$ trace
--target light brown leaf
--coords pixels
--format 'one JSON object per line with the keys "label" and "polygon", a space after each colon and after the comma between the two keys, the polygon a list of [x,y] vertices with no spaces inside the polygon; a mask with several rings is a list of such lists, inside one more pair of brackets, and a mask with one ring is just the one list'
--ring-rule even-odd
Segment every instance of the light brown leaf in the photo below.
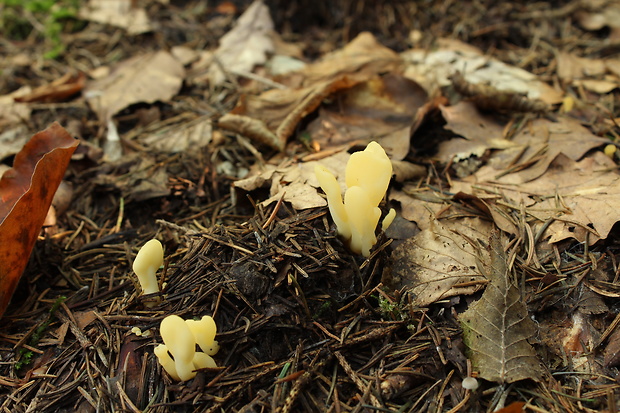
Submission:
{"label": "light brown leaf", "polygon": [[620,5],[614,2],[608,2],[602,1],[600,2],[593,2],[587,10],[578,10],[575,16],[580,25],[587,30],[599,30],[605,27],[610,27],[612,30],[612,36],[617,35],[620,28]]}
{"label": "light brown leaf", "polygon": [[466,218],[456,221],[446,221],[445,224],[457,229],[449,229],[441,222],[432,220],[429,228],[422,231],[412,238],[405,241],[396,248],[392,255],[393,263],[391,280],[385,280],[396,289],[407,287],[409,292],[413,295],[415,306],[427,306],[439,300],[462,294],[471,294],[483,287],[485,281],[476,268],[476,253],[471,241],[483,236],[492,227],[477,219],[470,219]]}
{"label": "light brown leaf", "polygon": [[603,75],[606,71],[607,68],[604,59],[594,59],[584,58],[574,54],[560,51],[557,55],[557,73],[560,78],[565,81],[570,81],[583,78]]}
{"label": "light brown leaf", "polygon": [[403,62],[400,56],[392,50],[384,46],[369,32],[362,32],[342,48],[327,54],[318,61],[308,65],[302,71],[277,79],[283,84],[293,88],[304,87],[323,82],[329,82],[344,76],[352,80],[353,85],[365,81],[381,73],[388,73],[402,68]]}
{"label": "light brown leaf", "polygon": [[335,94],[332,104],[321,107],[318,118],[312,121],[308,126],[308,131],[316,142],[323,148],[333,147],[355,141],[367,142],[374,139],[385,149],[392,159],[401,160],[408,154],[411,127],[417,112],[426,102],[428,97],[425,91],[413,81],[396,74],[389,74],[381,77],[377,76],[365,82]]}
{"label": "light brown leaf", "polygon": [[265,92],[258,96],[242,95],[236,108],[229,114],[223,116],[218,123],[221,127],[243,134],[259,142],[282,151],[288,138],[294,131],[300,121],[315,110],[328,96],[340,90],[350,88],[379,74],[395,70],[403,63],[396,53],[378,43],[370,33],[362,33],[342,49],[327,55],[318,62],[307,66],[302,70],[277,80],[290,88],[284,89],[276,89]]}
{"label": "light brown leaf", "polygon": [[327,96],[339,90],[353,86],[349,79],[337,79],[332,82],[326,82],[299,89],[274,89],[257,96],[242,96],[236,108],[231,112],[221,117],[218,122],[218,126],[244,135],[260,143],[281,151],[285,148],[287,139],[294,131],[299,121],[316,109]]}
{"label": "light brown leaf", "polygon": [[[29,121],[32,109],[29,105],[22,103],[16,103],[15,99],[25,95],[31,92],[31,87],[25,86],[9,94],[0,96],[0,130],[5,131],[10,126],[22,126],[24,122]],[[24,141],[20,147],[23,146]],[[1,156],[0,159],[4,159]],[[13,154],[17,152],[16,150]]]}
{"label": "light brown leaf", "polygon": [[205,146],[211,142],[212,136],[212,119],[208,116],[204,116],[182,123],[162,127],[158,124],[156,130],[139,139],[140,142],[151,148],[161,151],[170,152],[181,152],[187,150],[194,150]]}
{"label": "light brown leaf", "polygon": [[[559,154],[563,154],[570,159],[576,161],[580,159],[590,150],[608,143],[608,140],[594,135],[576,120],[571,118],[560,118],[555,122],[545,119],[537,119],[517,133],[512,140],[515,146],[498,152],[492,156],[489,162],[497,171],[492,179],[496,179],[505,173],[509,174],[504,182],[519,183],[529,182],[543,175],[549,166]],[[514,173],[509,173],[512,169]]]}
{"label": "light brown leaf", "polygon": [[81,19],[93,21],[104,24],[107,24],[126,29],[128,34],[133,35],[148,32],[152,30],[151,24],[145,10],[142,8],[135,7],[136,2],[123,0],[89,0],[89,2],[80,9],[78,14]]}
{"label": "light brown leaf", "polygon": [[443,142],[439,145],[436,157],[443,162],[458,161],[473,155],[482,157],[488,149],[503,149],[516,145],[502,137],[505,125],[495,118],[481,114],[473,103],[462,101],[453,106],[439,106],[446,123],[445,127],[464,138],[456,138]]}
{"label": "light brown leaf", "polygon": [[181,87],[184,75],[184,67],[169,52],[159,51],[133,57],[118,64],[108,76],[87,83],[85,93],[88,103],[98,115],[101,120],[106,120],[130,105],[141,102],[152,103],[156,101],[167,101],[177,94]]}
{"label": "light brown leaf", "polygon": [[480,377],[486,380],[501,383],[509,383],[526,379],[541,380],[543,371],[533,348],[528,341],[536,332],[536,327],[528,315],[527,309],[513,280],[513,276],[507,263],[507,257],[497,232],[492,233],[489,249],[490,258],[482,259],[482,271],[489,277],[490,281],[480,299],[471,305],[459,318],[463,331],[463,339],[469,351],[469,356]]}
{"label": "light brown leaf", "polygon": [[[326,206],[328,202],[318,192],[318,181],[313,170],[318,161],[311,161],[292,165],[282,166],[266,165],[261,172],[255,172],[252,176],[235,182],[234,186],[249,192],[259,188],[269,187],[269,198],[260,204],[268,205],[281,199],[292,204],[296,210]],[[323,159],[319,162],[335,174],[344,190],[344,171],[350,155],[345,152],[340,152],[332,156]]]}
{"label": "light brown leaf", "polygon": [[214,63],[210,66],[208,76],[212,84],[216,85],[222,83],[226,78],[222,69],[232,72],[251,72],[254,66],[266,63],[268,53],[274,52],[274,45],[269,33],[274,29],[273,21],[270,16],[268,7],[261,0],[255,0],[239,18],[234,28],[220,39],[220,44],[215,53],[215,58],[219,60],[219,64]]}
{"label": "light brown leaf", "polygon": [[620,86],[620,80],[616,67],[619,61],[611,59],[595,59],[585,58],[572,54],[564,52],[559,52],[557,57],[558,75],[564,82],[584,87],[588,90],[601,94],[607,93]]}
{"label": "light brown leaf", "polygon": [[513,178],[509,175],[497,179],[493,179],[497,171],[488,166],[482,168],[466,182],[453,182],[451,190],[469,193],[492,202],[499,196],[504,197],[504,203],[508,202],[518,210],[520,204],[525,207],[528,216],[533,217],[533,229],[535,233],[548,219],[554,219],[543,236],[552,243],[568,238],[574,238],[583,243],[587,238],[590,245],[607,237],[612,227],[620,218],[617,213],[617,206],[620,201],[620,177],[613,169],[617,166],[601,152],[596,152],[591,156],[576,162],[561,154],[551,164],[547,172],[535,180],[517,185],[513,185]]}

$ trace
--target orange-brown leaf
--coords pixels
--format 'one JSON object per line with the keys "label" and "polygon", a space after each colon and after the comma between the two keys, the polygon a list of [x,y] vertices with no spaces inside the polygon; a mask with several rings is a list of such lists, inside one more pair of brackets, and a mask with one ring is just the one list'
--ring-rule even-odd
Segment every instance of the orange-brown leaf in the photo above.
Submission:
{"label": "orange-brown leaf", "polygon": [[34,135],[16,156],[13,168],[4,173],[0,181],[0,316],[3,314],[25,268],[57,188],[63,177],[71,157],[79,142],[58,124],[54,123],[45,130]]}
{"label": "orange-brown leaf", "polygon": [[29,102],[61,102],[66,100],[79,92],[84,88],[86,81],[86,75],[82,72],[76,73],[68,73],[60,78],[46,85],[39,87],[28,94],[17,97],[13,100],[24,103]]}

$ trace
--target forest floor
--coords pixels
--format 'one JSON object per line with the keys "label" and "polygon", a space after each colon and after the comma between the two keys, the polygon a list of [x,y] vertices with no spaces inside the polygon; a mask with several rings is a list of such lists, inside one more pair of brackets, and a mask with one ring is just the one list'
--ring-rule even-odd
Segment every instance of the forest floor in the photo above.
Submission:
{"label": "forest floor", "polygon": [[[480,0],[454,2],[355,0],[337,2],[285,1],[100,0],[51,2],[28,0],[19,5],[0,0],[0,173],[9,168],[29,137],[57,122],[79,141],[29,260],[0,323],[0,405],[3,412],[586,412],[619,412],[620,308],[620,235],[615,227],[620,194],[616,146],[620,141],[620,1],[501,2]],[[380,209],[396,208],[397,216],[367,257],[352,253],[339,236],[313,172],[319,162],[342,178],[347,158],[373,140],[379,142],[392,160],[395,175]],[[202,369],[190,381],[177,382],[162,368],[152,350],[161,342],[159,323],[172,313],[189,320],[212,314],[218,329],[217,368]],[[166,251],[158,295],[144,297],[131,266],[141,246],[156,237]],[[473,390],[462,387],[466,377],[478,380]],[[0,226],[0,244],[9,245]]]}

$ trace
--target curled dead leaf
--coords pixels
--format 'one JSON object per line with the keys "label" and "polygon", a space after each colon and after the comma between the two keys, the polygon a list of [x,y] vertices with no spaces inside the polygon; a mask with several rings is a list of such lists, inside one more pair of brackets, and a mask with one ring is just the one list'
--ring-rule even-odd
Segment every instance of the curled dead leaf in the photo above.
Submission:
{"label": "curled dead leaf", "polygon": [[86,76],[83,72],[75,73],[69,72],[60,78],[46,85],[44,85],[35,89],[30,93],[18,96],[15,97],[15,101],[20,103],[33,102],[44,102],[48,103],[53,102],[61,102],[80,92],[84,88],[86,81]]}
{"label": "curled dead leaf", "polygon": [[0,180],[0,316],[3,314],[25,268],[57,188],[63,177],[72,155],[79,142],[58,124],[54,123],[45,130],[34,135],[16,156],[13,168],[5,172]]}

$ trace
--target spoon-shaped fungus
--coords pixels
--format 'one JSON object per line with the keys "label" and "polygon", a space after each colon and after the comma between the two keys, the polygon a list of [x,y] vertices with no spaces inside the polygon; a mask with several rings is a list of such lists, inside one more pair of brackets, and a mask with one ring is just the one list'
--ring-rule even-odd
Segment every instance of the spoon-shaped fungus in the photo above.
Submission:
{"label": "spoon-shaped fungus", "polygon": [[154,353],[157,357],[160,363],[166,372],[175,380],[179,381],[181,380],[176,370],[175,365],[175,361],[171,358],[166,345],[164,344],[160,344],[154,348]]}
{"label": "spoon-shaped fungus", "polygon": [[163,247],[160,241],[156,239],[152,239],[146,243],[139,251],[133,263],[133,270],[136,274],[138,278],[144,294],[151,294],[159,292],[159,287],[156,275],[156,272],[163,263],[164,259]]}
{"label": "spoon-shaped fungus", "polygon": [[[160,332],[166,349],[172,356],[174,360],[174,373],[176,373],[176,378],[173,372],[168,370],[166,364],[170,365],[169,361],[164,357],[162,363],[162,358],[158,355],[161,363],[164,368],[174,378],[183,381],[189,380],[195,376],[193,361],[195,354],[195,348],[196,344],[194,336],[187,324],[181,317],[174,315],[165,317],[160,326]],[[163,354],[163,349],[161,345],[157,347],[160,348],[159,352]]]}
{"label": "spoon-shaped fungus", "polygon": [[214,340],[217,333],[217,327],[214,319],[210,316],[203,316],[201,320],[186,320],[186,322],[193,334],[196,342],[203,352],[210,356],[215,355],[219,349],[218,342]]}
{"label": "spoon-shaped fungus", "polygon": [[[392,164],[382,147],[375,141],[369,143],[364,151],[352,153],[345,170],[345,180],[347,188],[343,201],[341,189],[334,175],[321,165],[315,166],[315,174],[321,187],[326,194],[330,213],[337,226],[338,234],[348,243],[350,250],[367,258],[370,254],[370,250],[376,242],[375,230],[381,214],[378,206],[385,195],[392,175]],[[392,208],[381,225],[384,231],[390,225],[395,216],[395,212]]]}
{"label": "spoon-shaped fungus", "polygon": [[[183,320],[180,316],[173,315],[165,317],[160,326],[160,333],[164,343],[155,347],[154,352],[162,366],[174,380],[185,381],[194,378],[198,369],[218,367],[211,356],[217,353],[219,346],[215,338],[217,331],[216,323],[211,316],[203,316],[201,320]],[[203,351],[195,351],[197,343]]]}

